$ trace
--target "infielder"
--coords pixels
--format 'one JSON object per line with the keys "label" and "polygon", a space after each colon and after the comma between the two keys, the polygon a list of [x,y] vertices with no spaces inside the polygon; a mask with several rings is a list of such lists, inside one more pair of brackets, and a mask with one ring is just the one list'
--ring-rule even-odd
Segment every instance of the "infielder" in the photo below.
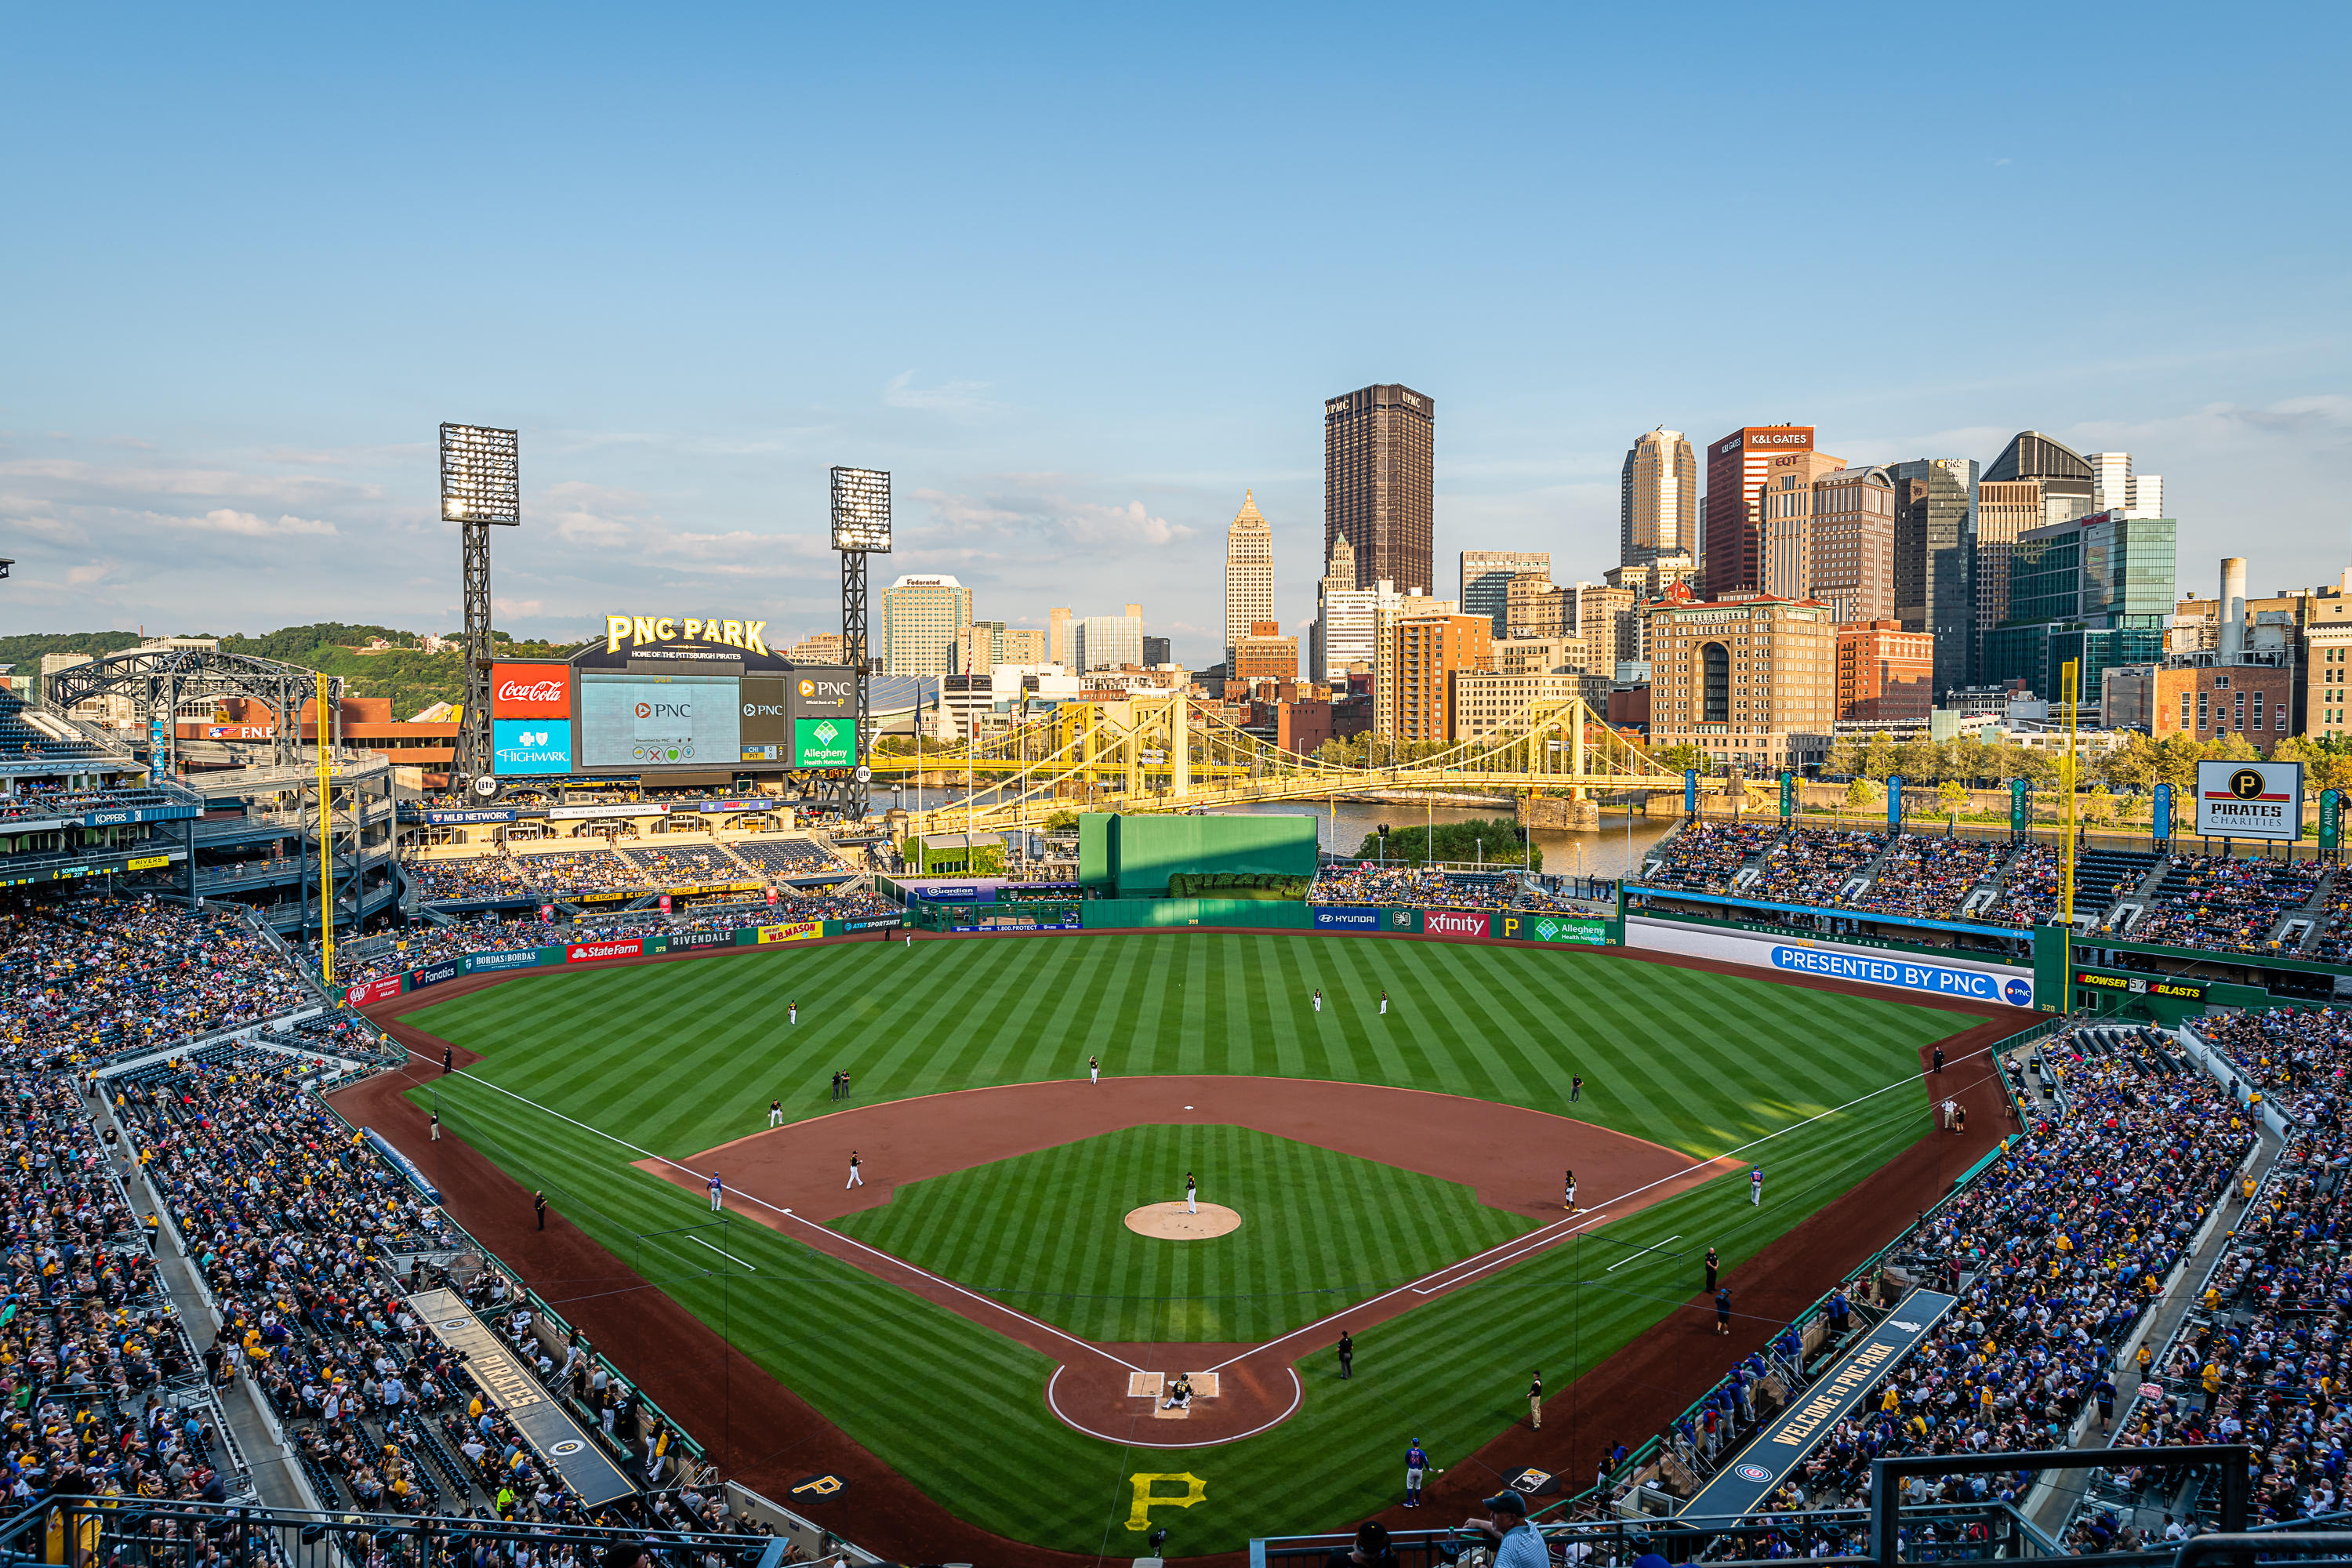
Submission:
{"label": "infielder", "polygon": [[1404,1508],[1421,1507],[1419,1496],[1424,1476],[1429,1468],[1428,1459],[1416,1437],[1411,1441],[1405,1459],[1406,1474]]}
{"label": "infielder", "polygon": [[856,1152],[853,1150],[849,1159],[848,1178],[845,1184],[845,1190],[864,1184],[860,1167],[862,1163]]}
{"label": "infielder", "polygon": [[1090,1056],[1088,1065],[1090,1082],[1098,1085],[1099,1078],[1098,1059],[1094,1056]]}
{"label": "infielder", "polygon": [[1185,1180],[1185,1201],[1188,1214],[1197,1214],[1197,1184],[1192,1173],[1188,1172]]}
{"label": "infielder", "polygon": [[722,1208],[723,1184],[720,1175],[714,1172],[709,1177],[707,1184],[712,1211],[717,1212]]}
{"label": "infielder", "polygon": [[772,1100],[768,1120],[769,1128],[773,1129],[781,1126],[783,1117],[780,1100]]}
{"label": "infielder", "polygon": [[1571,1213],[1576,1211],[1577,1182],[1572,1168],[1565,1172],[1565,1194],[1564,1208]]}

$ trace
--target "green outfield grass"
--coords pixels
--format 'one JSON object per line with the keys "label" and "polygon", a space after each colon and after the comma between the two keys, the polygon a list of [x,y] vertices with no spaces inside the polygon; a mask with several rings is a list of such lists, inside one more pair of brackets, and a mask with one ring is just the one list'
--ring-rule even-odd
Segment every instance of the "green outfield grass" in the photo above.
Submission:
{"label": "green outfield grass", "polygon": [[[1481,1205],[1468,1187],[1262,1132],[1228,1126],[1156,1125],[1122,1131],[898,1188],[889,1205],[835,1220],[834,1228],[1096,1342],[1261,1342],[1521,1234],[1538,1223]],[[1244,1215],[1242,1228],[1213,1240],[1176,1243],[1139,1236],[1123,1223],[1130,1209],[1175,1197],[1184,1171],[1208,1173],[1204,1196]]]}
{"label": "green outfield grass", "polygon": [[[1976,1021],[1960,1014],[1574,952],[1313,936],[1172,933],[903,944],[866,942],[520,979],[404,1016],[487,1058],[474,1072],[415,1091],[464,1137],[712,1324],[750,1356],[956,1513],[1013,1538],[1074,1552],[1136,1556],[1142,1538],[1125,1531],[1131,1472],[1192,1472],[1209,1482],[1203,1505],[1159,1514],[1174,1556],[1239,1548],[1252,1535],[1334,1528],[1393,1500],[1403,1444],[1417,1436],[1445,1468],[1521,1417],[1527,1373],[1539,1365],[1555,1391],[1658,1321],[1700,1284],[1697,1254],[1718,1247],[1736,1289],[1739,1263],[1930,1130],[1916,1050]],[[1053,1419],[1040,1402],[1051,1361],[759,1226],[732,1224],[722,1245],[760,1272],[720,1281],[705,1249],[656,1233],[709,1219],[701,1198],[629,1168],[630,1146],[675,1158],[761,1129],[772,1097],[803,1116],[824,1113],[830,1072],[851,1071],[861,1100],[1082,1074],[1090,1053],[1111,1073],[1230,1072],[1386,1083],[1540,1106],[1705,1157],[1728,1152],[1897,1082],[1899,1087],[1763,1145],[1770,1201],[1749,1208],[1743,1182],[1719,1180],[1359,1335],[1357,1378],[1342,1383],[1325,1357],[1301,1367],[1307,1395],[1289,1423],[1244,1443],[1197,1450],[1133,1450],[1080,1436]],[[1390,1187],[1340,1183],[1330,1226],[1363,1226]],[[1588,1079],[1584,1101],[1566,1104],[1570,1074]],[[916,1226],[883,1209],[858,1223]],[[774,1446],[736,1436],[747,1458]],[[1641,1247],[1680,1238],[1611,1271]]]}

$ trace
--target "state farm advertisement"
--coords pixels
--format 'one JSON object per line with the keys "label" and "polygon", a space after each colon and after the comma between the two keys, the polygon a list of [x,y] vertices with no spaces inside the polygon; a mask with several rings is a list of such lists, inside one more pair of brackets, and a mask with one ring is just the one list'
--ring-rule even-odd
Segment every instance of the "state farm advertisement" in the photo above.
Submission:
{"label": "state farm advertisement", "polygon": [[1424,934],[1460,937],[1485,937],[1488,935],[1488,916],[1486,911],[1430,909],[1423,912],[1423,931]]}
{"label": "state farm advertisement", "polygon": [[492,718],[530,718],[569,719],[571,715],[571,667],[565,664],[538,663],[494,663],[492,667]]}
{"label": "state farm advertisement", "polygon": [[570,944],[566,952],[565,963],[573,963],[643,954],[643,942],[642,938]]}
{"label": "state farm advertisement", "polygon": [[401,976],[396,974],[347,988],[346,1003],[352,1007],[362,1007],[397,996],[401,994]]}

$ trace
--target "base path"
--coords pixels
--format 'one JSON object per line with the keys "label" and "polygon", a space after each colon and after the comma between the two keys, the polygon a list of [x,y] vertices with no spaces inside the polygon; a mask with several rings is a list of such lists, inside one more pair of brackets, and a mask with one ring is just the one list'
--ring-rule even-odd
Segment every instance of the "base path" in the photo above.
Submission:
{"label": "base path", "polygon": [[[1700,1162],[1656,1144],[1547,1111],[1444,1094],[1358,1083],[1233,1076],[1169,1076],[1044,1082],[950,1092],[843,1110],[734,1141],[677,1162],[640,1159],[637,1167],[699,1194],[712,1172],[723,1177],[730,1208],[1055,1358],[1061,1364],[1044,1392],[1048,1409],[1069,1426],[1112,1442],[1188,1448],[1255,1436],[1293,1415],[1303,1396],[1293,1362],[1336,1342],[1343,1327],[1356,1332],[1725,1173],[1745,1168],[1739,1160]],[[1095,1344],[827,1227],[830,1221],[889,1203],[898,1186],[1146,1124],[1234,1125],[1473,1187],[1485,1205],[1547,1221],[1533,1231],[1260,1345]],[[1150,1405],[1129,1392],[1135,1373],[1220,1373],[1218,1395],[1195,1400],[1180,1429],[1137,1430]],[[1563,1169],[1575,1168],[1589,1210],[1563,1215],[1560,1184]],[[850,1151],[860,1153],[865,1184],[844,1188]]]}

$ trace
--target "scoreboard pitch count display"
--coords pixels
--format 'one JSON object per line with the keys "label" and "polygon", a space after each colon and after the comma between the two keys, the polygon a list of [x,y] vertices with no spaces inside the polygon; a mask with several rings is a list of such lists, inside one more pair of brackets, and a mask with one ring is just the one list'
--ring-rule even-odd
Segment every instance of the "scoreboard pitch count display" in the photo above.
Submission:
{"label": "scoreboard pitch count display", "polygon": [[562,662],[499,662],[492,670],[494,771],[501,774],[583,775],[733,771],[746,767],[845,770],[858,762],[851,672],[845,667],[794,665],[766,647],[763,622],[610,616],[605,637]]}

